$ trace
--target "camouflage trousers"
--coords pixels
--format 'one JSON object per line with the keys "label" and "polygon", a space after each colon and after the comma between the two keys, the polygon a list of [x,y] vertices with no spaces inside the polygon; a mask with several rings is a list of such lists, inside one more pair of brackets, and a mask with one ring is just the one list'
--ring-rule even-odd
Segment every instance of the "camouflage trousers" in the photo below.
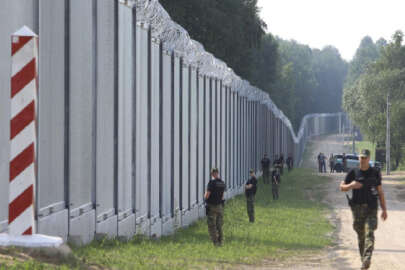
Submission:
{"label": "camouflage trousers", "polygon": [[279,194],[278,190],[279,188],[278,184],[273,183],[272,186],[272,190],[273,200],[277,200],[279,198]]}
{"label": "camouflage trousers", "polygon": [[208,212],[207,219],[208,229],[210,236],[211,240],[213,241],[214,245],[222,245],[223,237],[223,230],[222,232],[223,221],[224,209],[222,204],[216,205],[209,204],[208,207]]}
{"label": "camouflage trousers", "polygon": [[248,195],[246,196],[247,206],[247,212],[249,219],[250,222],[254,222],[254,205],[255,195]]}
{"label": "camouflage trousers", "polygon": [[263,180],[264,184],[269,184],[270,182],[270,169],[268,168],[264,168],[263,171]]}
{"label": "camouflage trousers", "polygon": [[353,227],[356,232],[358,236],[358,243],[359,251],[363,265],[369,265],[371,261],[372,254],[374,249],[374,243],[375,241],[374,232],[377,228],[378,219],[377,216],[377,209],[370,209],[367,204],[357,204],[352,207],[353,221]]}

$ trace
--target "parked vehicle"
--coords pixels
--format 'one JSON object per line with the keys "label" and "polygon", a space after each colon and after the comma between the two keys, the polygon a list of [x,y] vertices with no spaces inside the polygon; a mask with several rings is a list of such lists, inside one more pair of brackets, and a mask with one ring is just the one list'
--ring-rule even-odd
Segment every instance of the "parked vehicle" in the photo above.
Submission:
{"label": "parked vehicle", "polygon": [[382,163],[378,161],[376,161],[370,160],[369,165],[370,163],[370,166],[375,168],[379,171],[381,171],[382,167]]}
{"label": "parked vehicle", "polygon": [[346,154],[346,172],[350,171],[351,169],[358,168],[360,163],[359,161],[359,157],[357,155],[353,154]]}

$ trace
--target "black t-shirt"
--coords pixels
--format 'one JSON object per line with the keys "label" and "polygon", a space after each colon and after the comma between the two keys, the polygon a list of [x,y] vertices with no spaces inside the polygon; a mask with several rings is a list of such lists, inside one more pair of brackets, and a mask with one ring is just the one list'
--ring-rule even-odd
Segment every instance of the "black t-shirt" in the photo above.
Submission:
{"label": "black t-shirt", "polygon": [[245,185],[250,185],[251,183],[252,187],[250,189],[246,189],[245,192],[245,194],[246,196],[251,195],[255,195],[257,190],[257,181],[256,177],[251,177],[246,183]]}
{"label": "black t-shirt", "polygon": [[356,204],[368,204],[372,208],[377,208],[378,204],[377,202],[378,194],[377,187],[381,185],[381,173],[370,166],[365,172],[357,168],[350,170],[345,179],[345,184],[348,184],[355,180],[363,184],[363,187],[360,189],[352,189],[352,201]]}
{"label": "black t-shirt", "polygon": [[273,170],[272,173],[272,183],[275,184],[279,184],[280,182],[280,175],[277,170]]}
{"label": "black t-shirt", "polygon": [[262,168],[264,168],[268,169],[270,167],[270,163],[271,163],[270,159],[266,158],[263,158],[261,162],[262,166]]}
{"label": "black t-shirt", "polygon": [[223,194],[225,190],[225,183],[220,179],[214,179],[216,180],[211,179],[208,184],[207,187],[207,189],[210,193],[210,195],[208,199],[207,198],[207,203],[215,205],[219,205],[222,201]]}

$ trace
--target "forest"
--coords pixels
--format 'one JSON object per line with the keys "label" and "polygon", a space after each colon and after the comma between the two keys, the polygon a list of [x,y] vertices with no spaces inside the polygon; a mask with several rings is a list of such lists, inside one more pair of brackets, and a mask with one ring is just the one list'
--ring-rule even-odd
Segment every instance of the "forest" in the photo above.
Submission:
{"label": "forest", "polygon": [[277,105],[290,119],[296,131],[304,115],[310,113],[338,112],[342,111],[342,91],[348,68],[348,63],[342,59],[338,50],[331,45],[321,49],[314,49],[293,40],[283,40],[271,34],[271,26],[266,25],[260,17],[260,10],[255,0],[159,0],[173,19],[187,30],[192,38],[202,43],[207,51],[212,53],[218,58],[224,61],[240,76],[256,86],[269,93],[271,98]]}

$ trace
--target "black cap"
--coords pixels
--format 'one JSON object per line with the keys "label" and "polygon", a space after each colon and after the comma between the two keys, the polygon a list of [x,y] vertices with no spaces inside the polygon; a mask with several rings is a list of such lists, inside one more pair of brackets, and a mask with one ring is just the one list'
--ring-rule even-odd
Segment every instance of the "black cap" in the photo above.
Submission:
{"label": "black cap", "polygon": [[359,155],[359,157],[370,157],[370,151],[367,149],[362,149]]}

